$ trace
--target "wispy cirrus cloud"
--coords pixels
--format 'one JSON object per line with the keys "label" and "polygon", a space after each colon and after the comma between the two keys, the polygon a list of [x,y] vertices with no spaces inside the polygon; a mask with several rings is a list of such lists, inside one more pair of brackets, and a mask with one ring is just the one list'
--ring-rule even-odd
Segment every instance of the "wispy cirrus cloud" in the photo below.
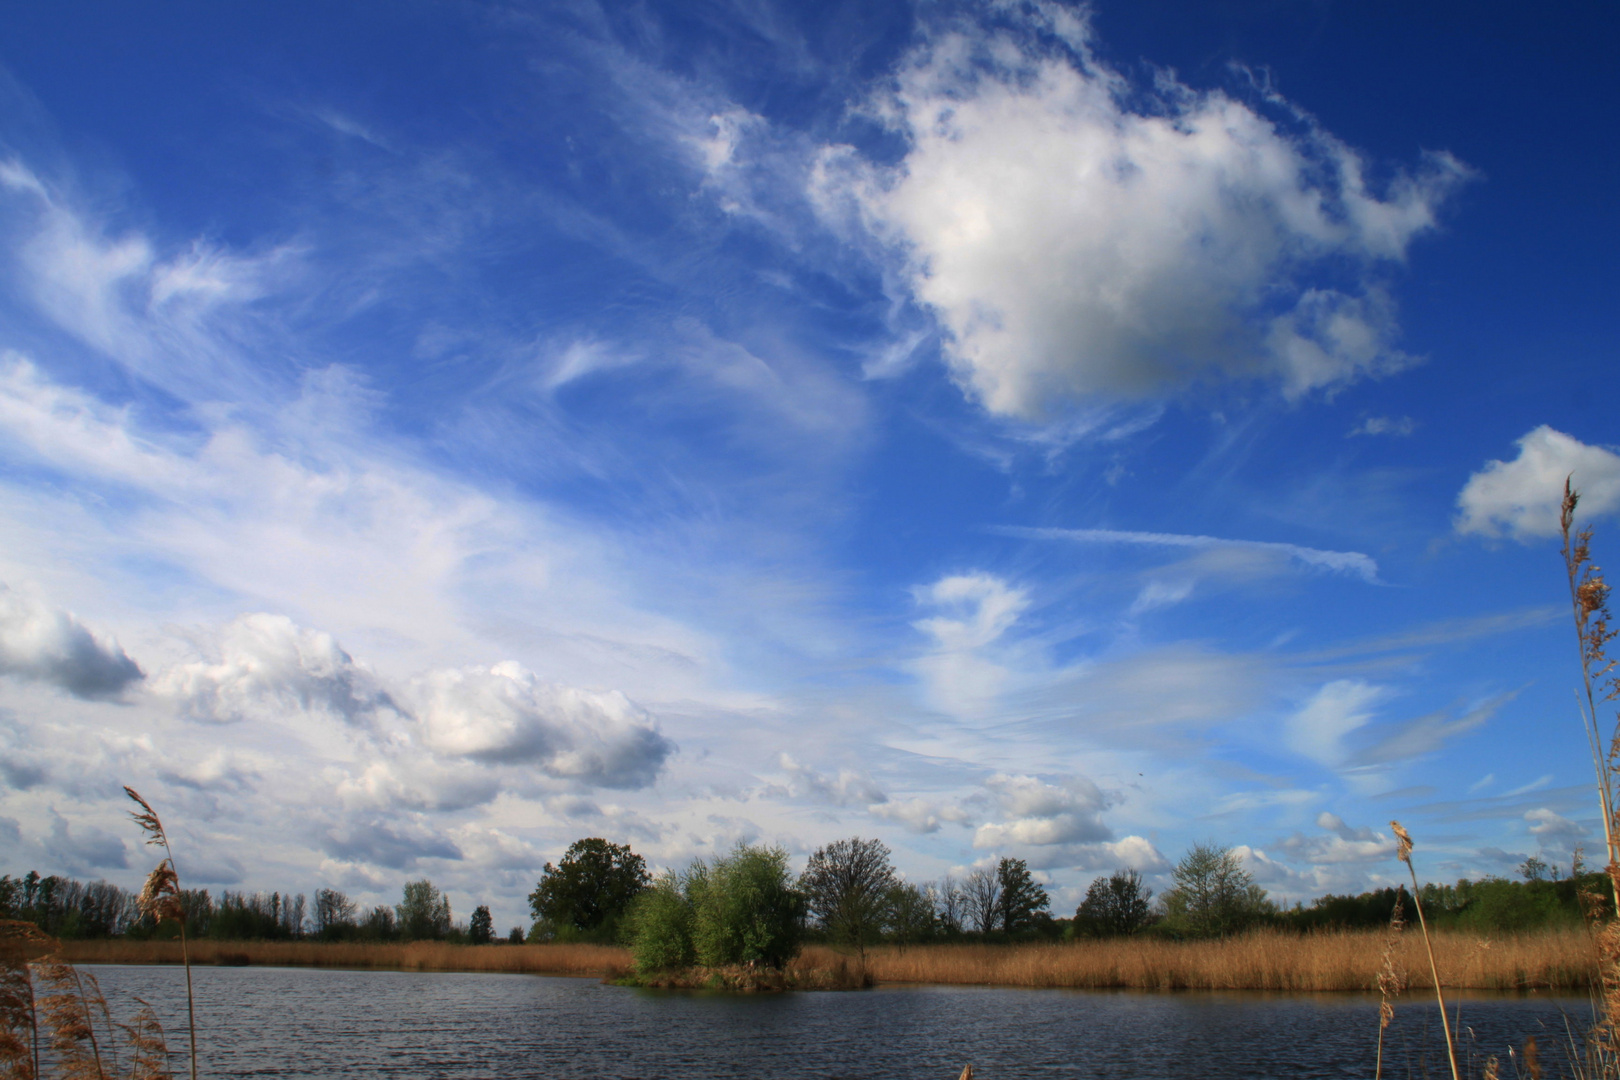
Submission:
{"label": "wispy cirrus cloud", "polygon": [[1379,584],[1377,563],[1364,553],[1331,551],[1280,542],[1222,538],[1201,535],[1106,529],[1073,529],[1013,526],[996,526],[990,530],[1000,535],[1037,540],[1055,540],[1094,544],[1119,544],[1158,547],[1202,549],[1228,548],[1281,556],[1308,568],[1357,577],[1371,584]]}

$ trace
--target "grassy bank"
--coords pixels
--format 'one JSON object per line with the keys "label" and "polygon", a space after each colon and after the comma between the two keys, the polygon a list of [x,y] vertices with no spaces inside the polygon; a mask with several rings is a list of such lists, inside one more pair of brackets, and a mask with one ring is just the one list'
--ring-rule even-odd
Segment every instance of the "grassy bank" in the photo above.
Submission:
{"label": "grassy bank", "polygon": [[[867,954],[870,972],[878,983],[978,984],[1034,987],[1312,991],[1374,991],[1386,935],[1376,931],[1325,932],[1299,935],[1267,931],[1221,940],[1183,942],[1137,939],[1003,946],[970,944],[880,948]],[[1592,940],[1583,929],[1563,929],[1488,938],[1458,933],[1440,933],[1436,945],[1440,979],[1447,989],[1586,991],[1595,969]],[[1414,989],[1433,988],[1420,937],[1406,933],[1396,954]]]}
{"label": "grassy bank", "polygon": [[[1380,931],[1345,931],[1297,935],[1266,931],[1225,940],[1190,942],[1132,939],[1020,945],[953,944],[871,949],[867,972],[876,982],[996,985],[1031,987],[1317,991],[1372,991],[1385,939]],[[460,946],[425,942],[406,944],[327,944],[312,942],[201,942],[192,944],[195,963],[523,973],[623,978],[631,974],[630,954],[624,949],[591,945]],[[1437,943],[1440,977],[1447,989],[1585,991],[1593,972],[1593,948],[1585,930],[1564,929],[1490,938],[1458,933],[1440,933]],[[63,942],[65,958],[75,963],[179,963],[178,943],[105,940]],[[848,955],[813,945],[788,966],[789,986],[833,988],[851,985],[855,963]],[[1420,939],[1408,932],[1397,953],[1415,989],[1431,987]],[[677,975],[648,985],[689,985]]]}

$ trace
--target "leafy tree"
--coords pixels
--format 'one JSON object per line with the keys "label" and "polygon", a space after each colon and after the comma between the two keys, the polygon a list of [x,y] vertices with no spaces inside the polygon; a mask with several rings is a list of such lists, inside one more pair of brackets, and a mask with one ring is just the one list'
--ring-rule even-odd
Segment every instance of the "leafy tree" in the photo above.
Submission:
{"label": "leafy tree", "polygon": [[513,926],[510,931],[506,941],[510,944],[517,945],[523,944],[525,937],[522,926]]}
{"label": "leafy tree", "polygon": [[1085,898],[1076,911],[1075,926],[1082,932],[1106,936],[1120,936],[1132,934],[1146,925],[1151,915],[1150,902],[1153,890],[1144,887],[1140,873],[1131,869],[1117,869],[1107,878],[1097,878],[1090,884]]}
{"label": "leafy tree", "polygon": [[1554,875],[1552,869],[1546,861],[1535,855],[1531,855],[1526,858],[1519,868],[1520,875],[1528,882],[1535,882],[1545,880]]}
{"label": "leafy tree", "polygon": [[[688,884],[691,874],[683,876],[670,871],[657,879],[652,886],[638,895],[628,914],[629,938],[637,971],[643,973],[692,966],[696,957],[693,941],[694,910]],[[707,874],[700,862],[693,868],[701,874]]]}
{"label": "leafy tree", "polygon": [[1233,850],[1210,843],[1198,843],[1193,846],[1173,871],[1175,887],[1162,897],[1167,920],[1174,927],[1199,935],[1223,935],[1240,931],[1276,910]]}
{"label": "leafy tree", "polygon": [[617,845],[600,838],[588,838],[574,841],[557,866],[547,863],[535,890],[528,897],[538,930],[543,926],[553,931],[568,928],[578,931],[591,931],[612,926],[623,915],[636,895],[646,888],[649,879],[644,860],[626,845]]}
{"label": "leafy tree", "polygon": [[983,935],[994,929],[1000,910],[1000,880],[997,874],[985,868],[979,868],[972,871],[963,879],[961,887],[964,919]]}
{"label": "leafy tree", "polygon": [[905,882],[896,882],[890,889],[886,899],[887,921],[889,934],[896,943],[903,945],[926,940],[935,935],[938,925],[936,910],[936,894],[933,886],[920,886]]}
{"label": "leafy tree", "polygon": [[806,906],[804,896],[794,888],[788,869],[788,854],[785,849],[739,845],[731,854],[719,860],[703,874],[689,876],[689,895],[694,906],[693,943],[698,962],[710,967],[732,964],[761,964],[779,969],[798,952]]}
{"label": "leafy tree", "polygon": [[1050,901],[1044,887],[1034,880],[1023,859],[1003,858],[998,863],[996,874],[1000,897],[998,907],[1003,930],[1010,934],[1028,928],[1035,920],[1037,913],[1048,911]]}
{"label": "leafy tree", "polygon": [[400,936],[406,940],[441,939],[450,933],[452,920],[449,900],[427,878],[419,881],[407,883],[404,887],[402,902],[396,908]]}
{"label": "leafy tree", "polygon": [[493,934],[491,913],[486,905],[479,905],[474,910],[468,925],[468,942],[475,945],[486,944],[491,941]]}
{"label": "leafy tree", "polygon": [[799,880],[799,889],[804,894],[810,914],[834,941],[854,947],[864,962],[866,946],[882,933],[896,879],[890,861],[890,851],[881,841],[851,838],[826,845],[814,853]]}

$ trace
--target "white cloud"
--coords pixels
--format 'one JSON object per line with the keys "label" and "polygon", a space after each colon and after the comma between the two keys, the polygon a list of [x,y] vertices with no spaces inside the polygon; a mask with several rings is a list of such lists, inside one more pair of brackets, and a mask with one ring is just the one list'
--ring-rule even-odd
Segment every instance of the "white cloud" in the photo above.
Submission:
{"label": "white cloud", "polygon": [[1416,422],[1409,416],[1392,417],[1378,416],[1369,416],[1349,432],[1349,436],[1371,436],[1388,435],[1400,437],[1410,436],[1416,429]]}
{"label": "white cloud", "polygon": [[117,643],[84,626],[75,616],[18,593],[0,583],[0,675],[47,683],[83,699],[115,699],[144,677],[142,671]]}
{"label": "white cloud", "polygon": [[1001,822],[982,824],[974,834],[974,848],[1035,847],[1095,843],[1110,840],[1111,832],[1100,816],[1112,801],[1095,783],[1082,777],[1072,777],[1059,784],[1048,783],[1034,776],[997,774],[986,781],[986,786],[995,796],[1006,818]]}
{"label": "white cloud", "polygon": [[961,806],[949,802],[930,800],[918,797],[906,800],[895,800],[869,808],[873,815],[901,824],[909,831],[920,834],[931,834],[937,832],[943,823],[971,824],[971,815]]}
{"label": "white cloud", "polygon": [[[1447,154],[1428,154],[1419,173],[1400,175],[1381,196],[1369,187],[1362,158],[1296,112],[1280,123],[1220,92],[1198,92],[1162,72],[1152,88],[1135,86],[1089,54],[1082,30],[1070,35],[1068,50],[1040,45],[1028,28],[986,32],[977,27],[955,27],[927,38],[905,61],[892,94],[873,110],[907,140],[906,158],[890,169],[867,166],[848,146],[825,149],[813,180],[814,197],[827,215],[846,207],[897,254],[910,293],[934,311],[946,331],[945,355],[962,384],[993,413],[1044,420],[1061,401],[1151,396],[1208,376],[1270,376],[1291,396],[1394,370],[1412,361],[1390,346],[1395,330],[1392,307],[1371,278],[1371,266],[1402,258],[1412,238],[1434,226],[1438,206],[1468,171]],[[1328,259],[1362,269],[1352,292],[1300,283],[1309,270]]]}
{"label": "white cloud", "polygon": [[888,797],[874,779],[866,772],[842,769],[834,776],[828,776],[798,762],[790,755],[784,752],[778,756],[779,767],[789,776],[788,793],[793,797],[804,798],[840,807],[875,807],[888,801]]}
{"label": "white cloud", "polygon": [[1338,765],[1347,757],[1344,738],[1373,719],[1372,707],[1388,697],[1387,689],[1359,680],[1336,680],[1321,687],[1313,697],[1286,722],[1287,744],[1298,753],[1330,766]]}
{"label": "white cloud", "polygon": [[1393,836],[1377,833],[1368,827],[1352,828],[1335,814],[1325,811],[1318,815],[1316,825],[1331,835],[1307,837],[1297,834],[1278,845],[1292,857],[1314,864],[1334,864],[1379,861],[1391,858],[1395,851]]}
{"label": "white cloud", "polygon": [[1458,495],[1455,527],[1459,533],[1476,533],[1491,537],[1507,536],[1525,542],[1560,534],[1560,511],[1566,477],[1581,496],[1579,514],[1583,519],[1613,513],[1620,508],[1620,455],[1603,447],[1587,445],[1544,424],[1517,440],[1520,455],[1511,462],[1492,460],[1470,478]]}
{"label": "white cloud", "polygon": [[1355,755],[1355,765],[1376,765],[1407,760],[1436,751],[1448,740],[1473,730],[1486,723],[1502,705],[1518,696],[1516,691],[1495,696],[1453,715],[1453,710],[1442,710],[1423,715],[1398,725]]}
{"label": "white cloud", "polygon": [[489,762],[531,763],[547,775],[611,787],[639,787],[650,784],[674,748],[647,712],[616,691],[602,693],[545,683],[517,662],[507,661],[488,668],[473,667],[435,671],[416,682],[410,695],[429,747],[441,754]]}
{"label": "white cloud", "polygon": [[1370,583],[1378,582],[1378,566],[1372,558],[1362,553],[1330,551],[1281,542],[1222,538],[1199,535],[1104,529],[1081,529],[1001,527],[994,531],[1004,535],[1039,540],[1064,540],[1080,543],[1115,544],[1202,549],[1230,549],[1236,551],[1249,551],[1287,558],[1309,568],[1354,576]]}
{"label": "white cloud", "polygon": [[1571,844],[1584,838],[1588,831],[1578,823],[1564,817],[1544,806],[1525,812],[1524,817],[1529,824],[1529,832],[1545,843],[1558,843]]}
{"label": "white cloud", "polygon": [[918,602],[945,608],[948,613],[918,620],[912,626],[935,639],[935,650],[911,664],[920,677],[931,702],[944,711],[970,714],[982,708],[1001,691],[1011,673],[983,652],[999,640],[1029,605],[1027,593],[990,574],[977,572],[944,577],[934,584],[913,590]]}
{"label": "white cloud", "polygon": [[394,706],[370,669],[356,662],[329,633],[299,627],[285,616],[259,613],[241,616],[218,632],[217,658],[173,665],[152,682],[153,693],[174,700],[185,716],[203,722],[231,723],[249,720],[271,721],[291,709],[328,714],[351,724],[364,723],[380,709]]}
{"label": "white cloud", "polygon": [[1173,606],[1187,599],[1194,591],[1194,584],[1190,581],[1167,582],[1158,580],[1151,580],[1140,592],[1127,611],[1133,617],[1159,608]]}

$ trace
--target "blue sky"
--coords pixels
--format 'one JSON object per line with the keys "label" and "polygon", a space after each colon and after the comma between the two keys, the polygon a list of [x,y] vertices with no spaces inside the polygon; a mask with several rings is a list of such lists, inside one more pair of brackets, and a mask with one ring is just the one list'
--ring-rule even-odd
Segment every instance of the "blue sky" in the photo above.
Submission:
{"label": "blue sky", "polygon": [[1616,343],[1612,13],[1605,6],[1150,4],[283,4],[253,12],[178,3],[153,12],[65,2],[15,12],[0,53],[0,867],[136,882],[145,863],[120,801],[129,782],[166,813],[191,882],[213,888],[339,888],[376,903],[422,875],[516,923],[540,865],[586,834],[626,840],[661,866],[759,841],[807,853],[843,835],[881,836],[916,881],[1015,855],[1041,871],[1065,914],[1097,873],[1134,865],[1156,883],[1195,840],[1239,846],[1259,881],[1289,901],[1394,881],[1391,817],[1409,826],[1431,877],[1508,873],[1530,853],[1561,864],[1598,834],[1555,531],[1559,485],[1573,471],[1603,559],[1620,505],[1620,457],[1606,390]]}

